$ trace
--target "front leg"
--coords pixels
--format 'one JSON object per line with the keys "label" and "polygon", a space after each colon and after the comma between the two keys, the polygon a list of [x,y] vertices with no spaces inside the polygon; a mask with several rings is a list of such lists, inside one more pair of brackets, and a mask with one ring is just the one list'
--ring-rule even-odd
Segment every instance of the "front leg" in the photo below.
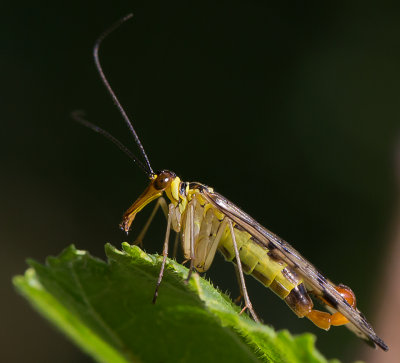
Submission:
{"label": "front leg", "polygon": [[167,229],[166,231],[164,244],[163,251],[163,258],[162,263],[157,282],[152,302],[155,303],[157,299],[158,295],[158,291],[162,280],[165,268],[166,261],[168,254],[168,250],[169,240],[171,225],[172,213],[174,212],[174,208],[173,204],[169,204],[169,210],[167,222]]}
{"label": "front leg", "polygon": [[164,197],[159,197],[161,198],[158,198],[156,203],[149,217],[141,231],[135,241],[134,244],[143,247],[143,240],[147,232],[150,225],[154,218],[157,211],[159,211],[158,210],[160,206],[167,220],[169,214],[168,207]]}

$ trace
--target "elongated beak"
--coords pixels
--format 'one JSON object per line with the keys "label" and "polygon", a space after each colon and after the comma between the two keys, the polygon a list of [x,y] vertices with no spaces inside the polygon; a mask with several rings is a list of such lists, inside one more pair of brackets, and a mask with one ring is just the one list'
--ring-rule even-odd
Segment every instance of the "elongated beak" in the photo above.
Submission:
{"label": "elongated beak", "polygon": [[141,195],[124,214],[122,221],[120,224],[121,229],[128,233],[131,225],[137,213],[141,211],[145,206],[162,195],[163,190],[158,190],[154,187],[152,182],[145,190]]}

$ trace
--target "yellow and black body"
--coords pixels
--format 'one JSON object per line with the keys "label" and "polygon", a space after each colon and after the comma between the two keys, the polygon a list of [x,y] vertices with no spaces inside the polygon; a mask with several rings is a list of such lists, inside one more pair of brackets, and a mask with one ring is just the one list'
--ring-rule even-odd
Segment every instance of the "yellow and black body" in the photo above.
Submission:
{"label": "yellow and black body", "polygon": [[[212,263],[217,250],[223,255],[226,260],[240,266],[244,273],[251,275],[282,298],[298,317],[306,317],[319,327],[326,330],[333,326],[345,325],[372,344],[377,344],[382,348],[386,347],[356,307],[356,299],[351,289],[344,285],[335,285],[327,279],[285,241],[266,229],[232,203],[209,187],[200,183],[184,182],[171,171],[164,170],[151,176],[149,186],[126,212],[120,226],[127,233],[136,214],[152,201],[163,196],[164,192],[169,200],[168,217],[172,227],[181,237],[181,243],[184,256],[191,264],[195,270],[201,273],[207,271]],[[315,310],[312,298],[319,300],[330,312]],[[246,307],[251,311],[251,305]]]}

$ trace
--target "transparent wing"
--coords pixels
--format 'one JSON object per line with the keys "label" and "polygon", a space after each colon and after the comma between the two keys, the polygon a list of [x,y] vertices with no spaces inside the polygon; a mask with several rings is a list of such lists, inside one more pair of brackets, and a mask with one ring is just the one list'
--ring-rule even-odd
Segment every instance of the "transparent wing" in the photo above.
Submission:
{"label": "transparent wing", "polygon": [[[232,220],[243,228],[256,239],[263,244],[276,256],[285,262],[294,269],[302,276],[307,287],[317,296],[321,297],[331,304],[334,308],[345,316],[351,322],[345,325],[361,338],[365,339],[372,347],[376,344],[384,350],[388,350],[386,344],[377,336],[372,327],[361,312],[357,308],[353,308],[339,293],[335,288],[335,285],[328,280],[308,261],[296,250],[288,243],[261,225],[231,202],[219,194],[204,186],[200,190],[206,200]],[[334,310],[328,306],[328,309]]]}

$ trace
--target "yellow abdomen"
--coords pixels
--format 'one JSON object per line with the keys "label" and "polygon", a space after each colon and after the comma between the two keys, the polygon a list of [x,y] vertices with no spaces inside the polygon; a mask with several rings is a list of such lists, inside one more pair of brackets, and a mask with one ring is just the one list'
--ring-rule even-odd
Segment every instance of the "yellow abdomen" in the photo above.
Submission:
{"label": "yellow abdomen", "polygon": [[[270,256],[268,249],[252,238],[250,234],[240,228],[236,224],[234,227],[236,241],[243,270],[246,274],[250,274],[264,285],[272,290],[283,299],[287,297],[292,290],[302,282],[301,278],[292,274],[288,271],[287,264]],[[232,239],[229,228],[227,227],[219,243],[218,249],[223,255],[227,261],[235,262],[235,254]]]}

